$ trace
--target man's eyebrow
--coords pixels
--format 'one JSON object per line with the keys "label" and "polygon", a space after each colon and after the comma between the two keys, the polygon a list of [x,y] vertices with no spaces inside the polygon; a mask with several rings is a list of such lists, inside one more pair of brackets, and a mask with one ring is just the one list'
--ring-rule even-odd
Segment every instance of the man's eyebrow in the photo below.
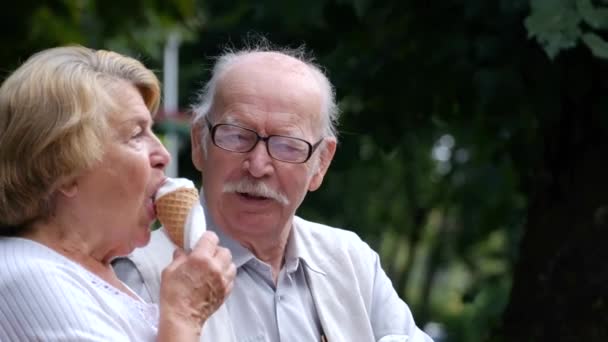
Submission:
{"label": "man's eyebrow", "polygon": [[222,121],[225,123],[230,124],[243,124],[243,122],[242,121],[237,119],[232,115],[226,115]]}

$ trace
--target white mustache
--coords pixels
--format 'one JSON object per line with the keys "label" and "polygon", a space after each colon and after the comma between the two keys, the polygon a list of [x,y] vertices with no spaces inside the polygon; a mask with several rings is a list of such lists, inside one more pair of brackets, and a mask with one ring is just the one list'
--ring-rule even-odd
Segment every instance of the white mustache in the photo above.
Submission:
{"label": "white mustache", "polygon": [[287,196],[280,192],[275,190],[270,187],[265,183],[261,181],[253,180],[246,178],[236,182],[228,182],[224,184],[223,191],[225,193],[246,193],[253,196],[269,198],[274,200],[278,202],[283,205],[288,205],[289,203]]}

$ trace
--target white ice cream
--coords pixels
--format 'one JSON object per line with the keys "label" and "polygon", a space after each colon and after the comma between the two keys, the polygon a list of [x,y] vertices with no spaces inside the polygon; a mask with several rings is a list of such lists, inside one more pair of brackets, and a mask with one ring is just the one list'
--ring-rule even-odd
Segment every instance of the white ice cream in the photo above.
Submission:
{"label": "white ice cream", "polygon": [[206,220],[205,216],[204,211],[200,203],[196,203],[191,210],[187,218],[185,223],[184,238],[184,244],[183,248],[189,253],[196,244],[202,235],[206,230]]}
{"label": "white ice cream", "polygon": [[166,194],[174,191],[180,188],[191,188],[196,189],[194,184],[191,180],[184,178],[170,178],[168,177],[162,185],[157,191],[155,195],[155,200],[156,200]]}
{"label": "white ice cream", "polygon": [[[185,222],[184,233],[184,246],[179,246],[188,252],[191,251],[202,235],[206,230],[206,221],[203,209],[199,202],[194,204]],[[197,189],[191,180],[184,178],[167,178],[163,184],[158,190],[155,196],[155,200],[157,200],[164,195],[182,188],[190,188]]]}

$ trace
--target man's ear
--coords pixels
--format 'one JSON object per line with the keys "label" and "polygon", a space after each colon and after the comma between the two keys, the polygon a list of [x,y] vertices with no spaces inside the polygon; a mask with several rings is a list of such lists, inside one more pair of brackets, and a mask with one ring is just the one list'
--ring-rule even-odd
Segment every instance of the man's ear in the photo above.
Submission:
{"label": "man's ear", "polygon": [[192,161],[196,169],[201,172],[203,171],[204,159],[204,152],[202,144],[202,136],[203,132],[202,129],[203,127],[201,121],[203,120],[200,120],[192,125],[190,134],[191,136],[191,153]]}
{"label": "man's ear", "polygon": [[319,188],[330,165],[335,153],[337,145],[337,140],[333,137],[330,138],[325,138],[325,140],[320,147],[320,154],[319,159],[316,170],[314,171],[308,190],[313,192]]}

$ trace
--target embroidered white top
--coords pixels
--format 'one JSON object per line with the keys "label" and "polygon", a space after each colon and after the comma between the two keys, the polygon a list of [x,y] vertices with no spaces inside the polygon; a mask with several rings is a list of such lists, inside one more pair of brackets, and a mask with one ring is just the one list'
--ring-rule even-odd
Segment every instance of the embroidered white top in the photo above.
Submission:
{"label": "embroidered white top", "polygon": [[120,291],[74,262],[41,244],[27,239],[2,237],[0,241],[0,341],[154,341],[157,335],[158,313],[157,305],[136,300]]}

